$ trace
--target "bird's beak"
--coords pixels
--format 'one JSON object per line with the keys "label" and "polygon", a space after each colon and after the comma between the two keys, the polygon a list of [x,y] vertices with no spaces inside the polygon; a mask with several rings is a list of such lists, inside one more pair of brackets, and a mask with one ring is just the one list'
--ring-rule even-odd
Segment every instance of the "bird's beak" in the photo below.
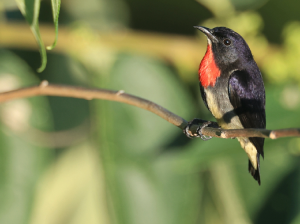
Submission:
{"label": "bird's beak", "polygon": [[207,36],[210,41],[211,39],[211,41],[216,43],[219,42],[217,38],[212,34],[212,30],[208,28],[201,26],[194,26],[194,28],[198,29],[202,32]]}

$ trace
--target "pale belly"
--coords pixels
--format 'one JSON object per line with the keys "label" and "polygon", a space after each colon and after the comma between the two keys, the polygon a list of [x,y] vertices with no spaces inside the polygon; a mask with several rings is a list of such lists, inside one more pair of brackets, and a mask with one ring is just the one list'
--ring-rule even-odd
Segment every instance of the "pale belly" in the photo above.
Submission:
{"label": "pale belly", "polygon": [[[212,89],[207,88],[209,89],[205,89],[205,90],[207,105],[213,115],[216,119],[219,126],[224,129],[243,129],[243,126],[238,116],[234,113],[234,109],[230,102],[227,90],[222,93],[214,94]],[[237,137],[237,140],[240,142],[241,146],[245,151],[254,168],[257,169],[257,152],[256,147],[252,144],[248,138],[242,137]]]}

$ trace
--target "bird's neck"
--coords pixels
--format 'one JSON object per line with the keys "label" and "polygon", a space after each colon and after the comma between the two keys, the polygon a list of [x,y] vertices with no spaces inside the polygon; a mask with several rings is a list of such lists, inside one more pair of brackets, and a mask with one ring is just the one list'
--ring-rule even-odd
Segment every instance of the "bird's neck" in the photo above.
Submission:
{"label": "bird's neck", "polygon": [[216,64],[213,54],[211,44],[208,44],[206,53],[200,64],[199,69],[199,80],[201,84],[204,88],[207,88],[209,86],[214,86],[218,77],[219,77],[221,73],[220,70]]}

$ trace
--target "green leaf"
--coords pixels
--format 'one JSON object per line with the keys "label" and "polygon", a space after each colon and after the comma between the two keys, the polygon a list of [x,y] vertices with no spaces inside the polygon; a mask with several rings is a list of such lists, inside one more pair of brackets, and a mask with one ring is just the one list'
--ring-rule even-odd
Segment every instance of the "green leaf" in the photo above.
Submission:
{"label": "green leaf", "polygon": [[230,0],[231,4],[238,10],[249,10],[258,8],[265,4],[265,3],[269,1],[267,0]]}
{"label": "green leaf", "polygon": [[[193,109],[192,106],[193,105],[186,91],[176,77],[169,68],[159,61],[145,57],[129,55],[123,55],[120,56],[111,72],[109,89],[123,90],[128,93],[150,100],[183,117],[191,117]],[[169,143],[177,135],[181,133],[179,129],[157,116],[139,108],[131,107],[124,104],[112,104],[113,110],[116,117],[114,120],[124,128],[118,128],[119,135],[118,140],[123,147],[128,147],[128,153],[138,154],[148,152],[154,153],[153,148],[159,150],[159,146]],[[147,138],[144,138],[145,133],[147,133]],[[136,141],[137,138],[144,141]],[[130,126],[130,132],[128,129]]]}
{"label": "green leaf", "polygon": [[[201,185],[195,180],[197,176],[193,174],[189,175],[181,175],[175,167],[168,163],[168,156],[163,157],[157,156],[163,154],[164,147],[178,137],[182,131],[161,118],[147,111],[129,105],[106,101],[92,101],[99,132],[98,136],[101,153],[108,183],[108,187],[115,213],[116,220],[125,224],[151,223],[162,224],[184,224],[194,223],[197,216],[197,210],[193,208],[198,204],[196,195],[201,194]],[[110,72],[108,76],[93,82],[103,85],[100,87],[118,90],[123,90],[128,93],[148,99],[162,106],[179,115],[187,118],[192,116],[193,107],[186,88],[182,84],[174,72],[169,67],[157,60],[139,55],[121,54]]]}
{"label": "green leaf", "polygon": [[[47,146],[40,144],[38,140],[42,139],[40,134],[53,129],[53,123],[48,101],[46,97],[34,97],[32,98],[15,100],[1,104],[0,113],[0,196],[1,200],[0,211],[0,223],[17,223],[22,224],[29,223],[30,213],[34,205],[33,198],[38,181],[53,158],[54,151]],[[33,85],[40,82],[25,62],[9,51],[0,50],[0,86],[1,92],[15,89],[21,86]]]}
{"label": "green leaf", "polygon": [[52,45],[51,46],[47,46],[47,50],[52,50],[56,45],[58,37],[58,21],[60,9],[61,1],[59,0],[51,0],[52,6],[53,22],[54,22],[55,30],[55,39]]}
{"label": "green leaf", "polygon": [[46,67],[47,59],[46,50],[40,34],[38,21],[40,6],[40,0],[16,0],[16,2],[21,12],[30,26],[30,28],[39,46],[39,48],[41,56],[41,65],[39,69],[38,68],[38,72],[42,72],[45,68]]}

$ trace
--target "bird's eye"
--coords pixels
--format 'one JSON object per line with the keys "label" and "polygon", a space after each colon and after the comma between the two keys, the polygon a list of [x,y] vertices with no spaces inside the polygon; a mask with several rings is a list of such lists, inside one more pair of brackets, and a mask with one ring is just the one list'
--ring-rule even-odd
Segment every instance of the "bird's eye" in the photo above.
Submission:
{"label": "bird's eye", "polygon": [[228,46],[231,45],[231,40],[227,39],[225,39],[224,38],[223,43]]}

